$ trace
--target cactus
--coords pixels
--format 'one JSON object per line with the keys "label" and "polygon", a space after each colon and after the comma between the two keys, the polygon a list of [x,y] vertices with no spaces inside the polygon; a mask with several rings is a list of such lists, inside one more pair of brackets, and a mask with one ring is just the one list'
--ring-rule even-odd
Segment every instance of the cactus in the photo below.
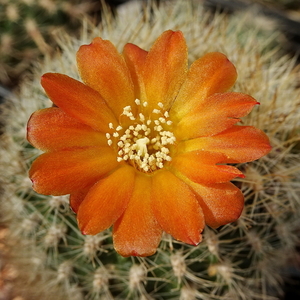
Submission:
{"label": "cactus", "polygon": [[[4,170],[0,176],[2,193],[1,212],[2,233],[0,237],[6,264],[16,276],[7,278],[6,283],[14,282],[13,288],[7,290],[12,296],[27,299],[148,299],[259,300],[278,299],[282,293],[283,269],[289,260],[294,258],[300,241],[297,231],[300,227],[299,186],[300,173],[299,142],[299,89],[297,85],[298,74],[293,68],[295,62],[287,57],[278,57],[276,50],[270,47],[273,38],[265,39],[265,35],[256,35],[261,28],[247,27],[242,15],[227,17],[221,14],[211,15],[205,12],[201,6],[188,1],[176,1],[174,5],[167,3],[134,11],[134,6],[124,7],[115,21],[108,13],[99,26],[86,29],[79,38],[72,38],[67,34],[62,34],[58,41],[63,51],[51,59],[46,57],[36,69],[32,81],[24,81],[19,92],[3,106],[2,121],[5,125],[1,138],[0,163]],[[70,211],[67,196],[43,196],[33,192],[27,174],[30,163],[41,153],[29,145],[25,138],[27,120],[33,111],[52,105],[39,86],[40,75],[46,72],[60,72],[78,79],[75,56],[79,45],[89,43],[95,35],[110,40],[121,49],[125,43],[132,42],[147,50],[161,32],[170,28],[182,30],[188,43],[191,62],[209,51],[220,51],[226,54],[237,68],[239,76],[234,89],[252,95],[262,104],[242,121],[263,129],[270,138],[273,149],[267,156],[255,162],[239,165],[247,177],[234,182],[243,190],[245,197],[245,210],[238,221],[215,230],[207,227],[204,232],[204,241],[195,247],[182,244],[165,234],[156,254],[146,258],[131,257],[125,258],[114,252],[110,229],[95,236],[83,236],[78,229],[74,213]]]}
{"label": "cactus", "polygon": [[56,29],[62,28],[75,35],[80,27],[80,19],[85,15],[92,13],[96,14],[99,9],[99,3],[88,1],[82,2],[78,0],[65,1],[63,0],[40,0],[36,1],[30,0],[0,0],[0,66],[2,70],[0,80],[3,83],[8,84],[18,78],[40,54],[50,53],[52,49],[50,45],[55,45],[52,36]]}

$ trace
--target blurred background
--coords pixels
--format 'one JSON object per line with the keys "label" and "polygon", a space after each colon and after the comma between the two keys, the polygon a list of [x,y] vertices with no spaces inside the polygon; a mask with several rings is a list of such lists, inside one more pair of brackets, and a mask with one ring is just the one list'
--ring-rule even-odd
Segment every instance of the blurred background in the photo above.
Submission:
{"label": "blurred background", "polygon": [[[57,49],[53,36],[57,30],[62,29],[75,36],[79,34],[83,18],[88,18],[90,22],[99,22],[104,9],[112,10],[115,16],[119,6],[125,5],[136,0],[0,0],[0,94],[3,98],[12,88],[15,88],[22,77],[30,68],[31,64],[40,56],[44,54],[49,54]],[[257,11],[257,19],[261,20],[262,16],[271,22],[265,24],[265,26],[273,26],[274,30],[278,29],[282,32],[281,45],[283,50],[294,55],[299,53],[300,49],[300,0],[197,0],[203,3],[210,10],[222,11],[230,14],[238,11],[251,9]],[[162,2],[168,0],[154,0],[158,5]],[[137,0],[146,4],[150,0]]]}

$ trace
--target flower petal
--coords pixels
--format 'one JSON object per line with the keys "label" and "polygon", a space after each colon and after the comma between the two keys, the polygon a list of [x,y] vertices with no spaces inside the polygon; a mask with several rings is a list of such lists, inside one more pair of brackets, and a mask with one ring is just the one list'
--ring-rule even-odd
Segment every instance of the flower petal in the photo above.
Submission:
{"label": "flower petal", "polygon": [[97,181],[106,174],[118,166],[115,154],[110,147],[90,147],[88,148],[67,150],[63,150],[55,152],[51,152],[40,155],[33,163],[29,172],[29,176],[33,183],[33,189],[38,193],[46,195],[62,195],[71,193],[87,187]]}
{"label": "flower petal", "polygon": [[127,66],[130,72],[134,87],[135,94],[137,99],[141,100],[142,102],[146,101],[145,91],[144,82],[143,84],[142,74],[144,65],[148,52],[144,50],[133,44],[128,43],[124,46],[123,53]]}
{"label": "flower petal", "polygon": [[149,52],[146,59],[143,76],[146,91],[149,110],[157,109],[157,103],[160,102],[164,104],[164,109],[167,111],[171,103],[175,100],[180,88],[186,77],[187,67],[187,47],[182,32],[168,30],[163,33],[155,42]]}
{"label": "flower petal", "polygon": [[152,205],[154,214],[158,222],[164,231],[170,234],[176,239],[189,244],[196,245],[202,241],[201,233],[205,225],[204,222],[204,216],[195,196],[188,186],[169,171],[158,171],[153,178],[152,193],[153,203]]}
{"label": "flower petal", "polygon": [[77,214],[78,212],[79,207],[85,198],[87,194],[91,188],[94,184],[94,183],[86,187],[81,189],[77,191],[71,193],[69,198],[70,206],[73,211],[73,212]]}
{"label": "flower petal", "polygon": [[83,234],[92,235],[96,234],[110,227],[122,214],[126,208],[131,197],[134,185],[135,177],[135,169],[126,165],[120,168],[107,177],[101,180],[92,187],[79,207],[77,218],[79,227]]}
{"label": "flower petal", "polygon": [[200,150],[216,152],[220,152],[226,155],[227,159],[223,162],[230,163],[241,163],[253,161],[267,154],[271,149],[269,140],[265,133],[258,129],[250,126],[233,126],[233,127],[211,137],[202,137],[182,142],[178,146],[178,150],[185,152]]}
{"label": "flower petal", "polygon": [[115,117],[102,98],[96,91],[80,82],[66,75],[55,73],[45,73],[41,79],[41,83],[47,94],[54,104],[60,108],[70,116],[87,125],[96,130],[106,132],[108,128],[109,123],[117,124]]}
{"label": "flower petal", "polygon": [[186,116],[182,118],[174,129],[174,132],[178,140],[183,140],[190,139],[202,136],[210,136],[221,132],[231,127],[235,124],[240,121],[240,117],[247,115],[258,102],[250,96],[245,94],[232,92],[232,93],[215,94],[211,97],[207,98],[205,104],[199,105],[190,111]]}
{"label": "flower petal", "polygon": [[161,238],[162,231],[153,214],[151,207],[151,177],[140,175],[136,177],[136,179],[133,194],[127,207],[123,215],[118,219],[114,225],[113,237],[115,250],[122,256],[148,256],[154,254]]}
{"label": "flower petal", "polygon": [[77,61],[79,72],[83,82],[98,92],[105,99],[107,104],[113,111],[117,118],[123,112],[123,108],[129,105],[133,106],[135,98],[134,93],[134,89],[130,74],[124,59],[111,42],[98,37],[93,40],[92,44],[81,46],[77,53]]}
{"label": "flower petal", "polygon": [[220,183],[229,181],[237,177],[246,177],[238,169],[232,166],[224,165],[219,165],[226,160],[226,156],[221,153],[209,152],[205,151],[197,150],[176,155],[171,162],[172,167],[176,170],[183,174],[193,181],[201,184],[205,184]]}
{"label": "flower petal", "polygon": [[233,222],[237,220],[241,214],[244,206],[244,197],[242,191],[233,184],[229,182],[225,183],[221,183],[209,185],[203,185],[191,182],[187,183],[193,190],[195,192],[200,205],[203,211],[206,224],[214,228]]}
{"label": "flower petal", "polygon": [[232,87],[236,80],[237,74],[235,67],[224,54],[216,52],[208,53],[201,58],[195,61],[191,66],[188,72],[186,80],[182,86],[178,95],[170,111],[170,116],[174,117],[176,115],[179,120],[186,114],[193,110],[197,106],[205,104],[205,99],[215,93],[221,93],[225,92]]}
{"label": "flower petal", "polygon": [[37,111],[32,114],[28,122],[27,129],[27,139],[33,146],[41,150],[47,151],[51,150],[52,151],[75,147],[100,146],[106,145],[107,141],[105,135],[99,132],[95,131],[90,127],[77,121],[76,119],[70,117],[60,109],[55,107],[43,109]]}

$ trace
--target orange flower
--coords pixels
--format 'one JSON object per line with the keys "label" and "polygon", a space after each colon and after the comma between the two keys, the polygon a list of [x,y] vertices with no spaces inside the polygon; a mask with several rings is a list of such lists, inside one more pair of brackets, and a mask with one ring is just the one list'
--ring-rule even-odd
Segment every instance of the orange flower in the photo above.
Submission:
{"label": "orange flower", "polygon": [[124,46],[123,54],[119,53],[110,41],[95,38],[90,45],[81,46],[77,54],[78,67],[83,83],[58,73],[48,73],[43,76],[41,83],[47,94],[56,106],[36,111],[31,117],[28,124],[28,140],[34,146],[46,152],[34,161],[29,173],[35,191],[42,194],[61,195],[70,193],[70,205],[77,215],[79,226],[83,234],[94,235],[112,226],[115,250],[123,256],[137,255],[142,256],[153,255],[160,241],[163,230],[177,239],[188,244],[197,245],[201,240],[201,233],[205,225],[216,227],[235,221],[240,215],[244,205],[242,192],[229,180],[244,176],[238,169],[225,163],[242,163],[258,159],[270,151],[269,140],[263,132],[253,127],[236,125],[258,102],[248,95],[227,91],[235,82],[237,75],[233,64],[222,53],[209,53],[194,62],[188,71],[187,62],[187,47],[182,33],[169,30],[163,33],[148,52],[131,43]]}

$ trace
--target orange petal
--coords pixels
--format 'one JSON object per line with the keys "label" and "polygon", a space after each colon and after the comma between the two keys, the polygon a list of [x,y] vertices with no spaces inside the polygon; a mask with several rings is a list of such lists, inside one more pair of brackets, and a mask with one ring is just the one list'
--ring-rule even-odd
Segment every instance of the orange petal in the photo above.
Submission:
{"label": "orange petal", "polygon": [[237,220],[241,214],[244,206],[244,197],[241,191],[233,184],[229,182],[225,183],[212,184],[207,186],[191,182],[187,183],[195,192],[200,205],[203,211],[206,224],[214,228],[233,222]]}
{"label": "orange petal", "polygon": [[134,88],[135,94],[137,99],[141,100],[142,102],[146,101],[145,94],[145,89],[142,77],[142,73],[146,57],[148,53],[148,52],[144,50],[133,44],[128,43],[124,46],[123,55],[131,75],[132,80],[134,84]]}
{"label": "orange petal", "polygon": [[92,235],[96,234],[110,227],[122,214],[126,208],[131,197],[134,186],[135,176],[135,169],[126,165],[120,168],[107,177],[98,182],[92,187],[79,207],[77,218],[79,227],[83,234]]}
{"label": "orange petal", "polygon": [[87,187],[81,189],[77,191],[72,193],[69,198],[70,204],[70,206],[73,211],[73,212],[77,214],[78,212],[79,207],[85,198],[87,194],[91,188],[94,184],[93,182],[93,184]]}
{"label": "orange petal", "polygon": [[74,147],[80,147],[106,145],[107,140],[104,134],[94,131],[91,127],[76,121],[76,119],[70,117],[60,109],[55,107],[43,109],[37,111],[32,114],[28,122],[27,129],[27,139],[36,148],[46,151],[51,150],[51,151]]}
{"label": "orange petal", "polygon": [[221,132],[231,127],[235,124],[240,121],[240,117],[247,115],[258,102],[250,96],[242,93],[225,93],[221,94],[216,94],[206,99],[205,103],[193,108],[187,115],[180,120],[174,130],[177,140],[185,140],[203,136],[210,136]]}
{"label": "orange petal", "polygon": [[163,230],[170,234],[176,239],[189,244],[196,245],[201,242],[202,238],[201,233],[205,225],[202,211],[195,196],[188,186],[169,171],[159,171],[153,176],[152,197],[152,206],[155,217]]}
{"label": "orange petal", "polygon": [[211,137],[203,137],[182,142],[178,145],[178,150],[186,152],[191,151],[200,150],[216,152],[221,152],[227,156],[226,163],[241,163],[253,161],[267,154],[271,149],[269,140],[265,133],[258,129],[250,126],[233,126],[233,127]]}
{"label": "orange petal", "polygon": [[226,158],[224,154],[220,153],[210,152],[198,150],[179,154],[172,159],[171,164],[177,171],[186,176],[191,180],[198,183],[203,184],[221,183],[229,181],[236,177],[246,177],[238,169],[232,166],[216,164],[223,163]]}
{"label": "orange petal", "polygon": [[96,130],[106,132],[108,128],[109,123],[117,124],[115,117],[99,94],[95,90],[72,78],[62,74],[54,73],[47,73],[42,76],[41,83],[48,96],[53,102],[55,104],[70,116],[87,125]]}
{"label": "orange petal", "polygon": [[106,101],[108,105],[113,111],[116,117],[123,113],[123,107],[130,105],[133,107],[135,98],[134,93],[134,89],[130,74],[124,59],[111,42],[98,37],[93,40],[92,44],[81,46],[77,53],[77,62],[80,75],[83,81],[89,86],[100,93],[100,94]]}
{"label": "orange petal", "polygon": [[33,163],[29,172],[29,176],[33,183],[33,188],[37,193],[49,195],[60,195],[69,194],[91,185],[113,169],[117,167],[119,163],[116,160],[116,156],[110,147],[90,147],[88,148],[67,150],[63,150],[55,152],[51,152],[40,155]]}
{"label": "orange petal", "polygon": [[154,254],[161,238],[162,231],[153,214],[151,207],[151,184],[152,186],[151,178],[140,174],[136,179],[135,185],[132,197],[123,215],[118,219],[114,225],[113,237],[115,250],[122,256],[148,256]]}
{"label": "orange petal", "polygon": [[176,115],[180,119],[199,105],[205,104],[205,99],[215,93],[221,93],[225,92],[232,87],[236,80],[237,76],[236,70],[234,66],[227,58],[224,54],[216,52],[212,53],[209,53],[194,62],[191,66],[188,72],[186,81],[184,83],[181,88],[177,98],[170,111],[170,116]]}
{"label": "orange petal", "polygon": [[163,33],[155,42],[149,52],[146,59],[143,76],[146,91],[149,110],[158,109],[157,103],[160,102],[164,104],[164,109],[168,109],[171,103],[175,100],[180,88],[186,77],[187,67],[187,47],[182,32],[168,30]]}

